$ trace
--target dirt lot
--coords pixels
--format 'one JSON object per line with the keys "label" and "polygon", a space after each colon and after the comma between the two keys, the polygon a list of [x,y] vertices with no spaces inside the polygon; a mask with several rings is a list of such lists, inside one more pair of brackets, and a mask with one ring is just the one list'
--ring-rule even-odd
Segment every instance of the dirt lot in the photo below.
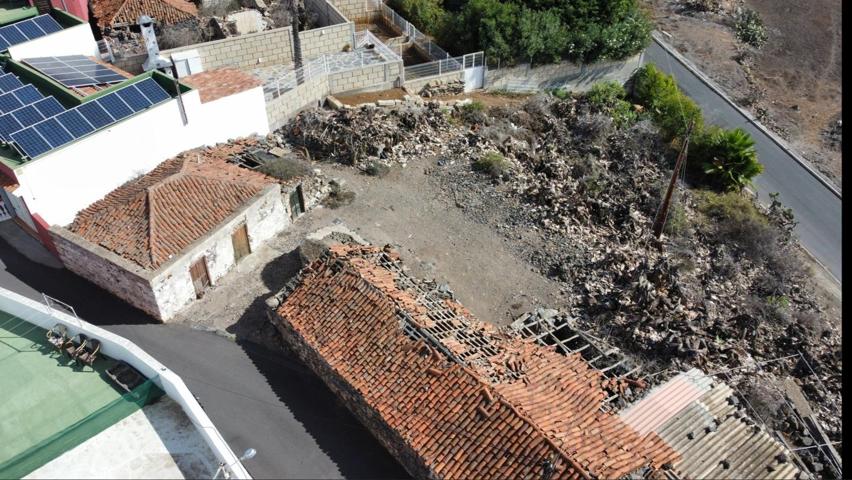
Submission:
{"label": "dirt lot", "polygon": [[734,33],[734,20],[729,10],[718,13],[684,11],[679,0],[646,0],[653,10],[657,27],[673,35],[672,41],[675,47],[686,55],[742,105],[746,106],[839,186],[842,176],[842,160],[838,133],[832,136],[828,134],[841,117],[841,0],[745,0],[745,5],[758,12],[767,29],[768,41],[762,49],[758,50],[738,42]]}
{"label": "dirt lot", "polygon": [[394,88],[392,89],[375,92],[370,92],[362,93],[340,96],[336,96],[337,99],[346,105],[355,106],[365,103],[373,103],[379,100],[402,100],[407,93],[401,88]]}
{"label": "dirt lot", "polygon": [[299,267],[295,249],[308,234],[326,226],[342,223],[371,243],[378,245],[392,244],[399,250],[405,264],[415,276],[448,284],[462,303],[482,319],[504,326],[525,311],[544,305],[556,308],[562,307],[559,283],[551,281],[516,256],[501,235],[467,217],[424,171],[424,167],[435,162],[424,160],[406,168],[395,168],[384,178],[368,177],[347,166],[323,165],[324,173],[344,181],[344,188],[356,194],[351,204],[334,209],[320,207],[305,214],[291,227],[247,258],[199,301],[182,313],[175,321],[218,328],[266,345],[270,339],[263,300],[282,288]]}

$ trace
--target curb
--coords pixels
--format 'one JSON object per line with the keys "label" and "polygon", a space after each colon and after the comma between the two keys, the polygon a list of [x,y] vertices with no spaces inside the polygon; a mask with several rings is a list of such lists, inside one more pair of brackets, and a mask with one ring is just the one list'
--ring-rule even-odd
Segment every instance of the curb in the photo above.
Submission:
{"label": "curb", "polygon": [[786,142],[762,124],[748,111],[738,105],[712,80],[708,77],[689,60],[679,53],[676,49],[661,38],[659,31],[652,31],[653,40],[707,86],[734,108],[759,130],[796,161],[810,174],[839,199],[842,199],[842,193],[827,179],[812,166],[809,162],[796,152],[792,150]]}

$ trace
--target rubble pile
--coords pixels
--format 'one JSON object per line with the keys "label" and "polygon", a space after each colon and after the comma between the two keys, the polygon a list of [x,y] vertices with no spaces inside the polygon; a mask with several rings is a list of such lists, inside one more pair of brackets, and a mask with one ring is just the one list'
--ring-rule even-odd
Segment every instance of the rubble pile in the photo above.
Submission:
{"label": "rubble pile", "polygon": [[421,97],[428,98],[439,96],[448,96],[462,94],[464,91],[464,81],[457,80],[447,82],[431,83],[427,83],[422,87],[418,93]]}
{"label": "rubble pile", "polygon": [[[459,106],[446,113],[432,101],[420,107],[407,105],[384,109],[374,106],[336,111],[311,111],[303,113],[280,134],[287,141],[306,148],[311,155],[361,167],[371,160],[405,165],[410,159],[436,159],[426,170],[451,201],[477,222],[488,224],[506,237],[513,248],[543,274],[563,283],[564,304],[559,307],[577,323],[571,327],[593,334],[636,358],[646,372],[700,368],[709,373],[728,372],[725,382],[747,394],[755,383],[774,390],[783,378],[793,377],[806,393],[832,441],[842,440],[840,421],[841,397],[840,333],[837,326],[825,320],[792,236],[793,218],[778,202],[761,212],[759,221],[719,220],[707,212],[708,199],[700,192],[678,187],[665,236],[658,242],[651,233],[652,222],[670,175],[674,152],[660,141],[656,128],[648,120],[622,126],[581,98],[560,99],[538,95],[519,107],[492,107],[488,112]],[[495,175],[475,171],[473,165],[487,152],[498,152],[508,167]],[[772,413],[795,447],[800,446],[786,414],[774,406]],[[794,355],[788,362],[775,360]]]}
{"label": "rubble pile", "polygon": [[448,120],[447,110],[442,108],[435,102],[407,102],[390,109],[378,108],[372,104],[366,104],[356,108],[333,111],[327,110],[310,110],[301,113],[278,133],[292,144],[306,148],[314,156],[357,167],[364,170],[371,164],[376,163],[385,165],[400,164],[404,166],[409,159],[435,155],[456,156],[468,153],[472,145],[468,142],[468,137],[476,137],[452,125]]}

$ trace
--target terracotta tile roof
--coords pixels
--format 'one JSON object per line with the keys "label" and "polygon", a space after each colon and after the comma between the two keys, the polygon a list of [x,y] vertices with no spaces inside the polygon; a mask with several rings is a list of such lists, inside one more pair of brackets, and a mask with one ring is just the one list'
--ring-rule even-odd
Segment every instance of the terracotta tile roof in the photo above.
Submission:
{"label": "terracotta tile roof", "polygon": [[[588,365],[579,354],[565,356],[477,320],[456,301],[427,299],[400,267],[397,254],[372,247],[334,245],[328,254],[303,270],[276,313],[282,333],[291,331],[370,406],[387,426],[401,437],[436,478],[542,478],[544,460],[549,460],[554,468],[552,478],[616,478],[646,466],[656,470],[678,458],[676,453],[654,433],[640,435],[615,415],[600,410],[605,396],[603,375]],[[435,341],[438,326],[454,333]],[[390,448],[404,466],[411,459]]]}
{"label": "terracotta tile roof", "polygon": [[188,246],[211,231],[269,185],[276,183],[275,179],[251,170],[242,168],[227,162],[228,157],[243,150],[253,143],[248,140],[209,148],[193,149],[162,163],[149,173],[114,190],[100,200],[78,213],[69,230],[149,270],[154,270]]}
{"label": "terracotta tile roof", "polygon": [[102,28],[118,24],[136,24],[140,15],[146,14],[162,24],[170,24],[177,23],[197,17],[198,11],[194,4],[185,0],[92,0],[92,7],[93,13],[97,20],[98,25]]}
{"label": "terracotta tile roof", "polygon": [[183,77],[180,78],[181,82],[199,90],[201,102],[204,103],[247,90],[262,85],[262,81],[255,77],[249,74],[234,68],[223,68],[203,72]]}

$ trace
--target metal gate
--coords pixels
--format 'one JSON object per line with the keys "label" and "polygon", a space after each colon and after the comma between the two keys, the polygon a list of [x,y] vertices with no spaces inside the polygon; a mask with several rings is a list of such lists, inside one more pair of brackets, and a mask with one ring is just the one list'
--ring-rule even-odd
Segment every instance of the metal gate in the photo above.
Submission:
{"label": "metal gate", "polygon": [[484,76],[485,72],[484,63],[484,52],[475,52],[477,53],[467,54],[463,56],[464,79],[465,85],[464,90],[466,92],[484,87]]}

